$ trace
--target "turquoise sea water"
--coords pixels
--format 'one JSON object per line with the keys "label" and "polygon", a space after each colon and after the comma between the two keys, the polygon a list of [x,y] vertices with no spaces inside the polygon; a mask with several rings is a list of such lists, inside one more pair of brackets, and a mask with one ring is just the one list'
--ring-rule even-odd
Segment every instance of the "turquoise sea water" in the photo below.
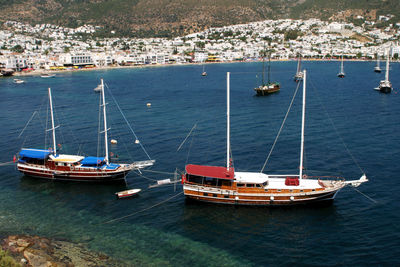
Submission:
{"label": "turquoise sea water", "polygon": [[[92,91],[103,78],[150,156],[158,162],[150,169],[158,172],[130,173],[127,178],[128,188],[140,188],[144,191],[137,198],[117,200],[113,193],[126,189],[126,185],[100,185],[51,182],[23,177],[13,165],[0,166],[0,236],[23,233],[71,240],[125,261],[131,265],[157,266],[247,266],[302,265],[320,266],[347,265],[399,265],[400,241],[399,183],[400,133],[400,93],[381,94],[373,90],[385,75],[373,73],[374,62],[345,62],[345,79],[336,78],[340,62],[304,62],[308,78],[305,164],[309,175],[341,175],[349,179],[358,179],[364,171],[371,180],[357,189],[374,200],[369,199],[351,188],[345,188],[338,195],[333,205],[328,207],[264,208],[235,207],[190,203],[185,201],[180,184],[147,189],[158,179],[172,178],[175,168],[183,170],[185,163],[225,165],[226,72],[231,71],[231,130],[232,152],[236,170],[260,171],[276,136],[296,86],[292,79],[297,62],[273,62],[271,78],[281,83],[281,92],[265,97],[255,97],[252,89],[260,83],[261,63],[212,64],[206,66],[208,77],[201,77],[201,65],[124,69],[57,74],[56,78],[24,77],[25,84],[14,84],[11,79],[0,79],[0,163],[9,162],[21,147],[49,147],[50,141],[45,138],[48,87],[52,87],[57,121],[57,143],[61,143],[63,153],[96,155],[98,148],[98,95]],[[299,164],[301,96],[300,90],[286,125],[264,172],[295,173]],[[108,118],[111,129],[110,135],[119,142],[109,148],[121,161],[148,159],[136,142],[108,94]],[[400,66],[394,62],[391,67],[391,81],[395,89],[400,89]],[[196,122],[198,127],[178,152],[177,149]],[[18,137],[35,110],[39,111],[22,134]],[[353,162],[352,155],[360,167]]]}

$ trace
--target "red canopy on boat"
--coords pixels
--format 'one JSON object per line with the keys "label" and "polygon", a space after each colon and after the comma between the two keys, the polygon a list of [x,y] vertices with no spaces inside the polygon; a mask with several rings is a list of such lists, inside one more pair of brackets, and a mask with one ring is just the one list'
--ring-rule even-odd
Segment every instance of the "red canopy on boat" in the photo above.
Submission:
{"label": "red canopy on boat", "polygon": [[187,165],[186,166],[186,173],[189,174],[193,175],[209,177],[223,179],[234,179],[234,169],[233,167],[229,168],[229,170],[225,167],[211,166],[197,165],[189,164]]}

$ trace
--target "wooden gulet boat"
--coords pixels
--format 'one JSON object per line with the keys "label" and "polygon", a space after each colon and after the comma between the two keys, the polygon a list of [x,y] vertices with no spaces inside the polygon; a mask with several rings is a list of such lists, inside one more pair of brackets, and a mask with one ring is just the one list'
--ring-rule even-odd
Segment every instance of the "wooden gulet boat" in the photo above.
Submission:
{"label": "wooden gulet boat", "polygon": [[262,80],[262,84],[258,87],[254,88],[255,91],[258,96],[262,96],[277,92],[280,90],[280,84],[277,82],[271,82],[270,77],[270,58],[269,56],[268,69],[268,81],[266,84],[264,80],[265,67],[265,63],[264,58],[263,56],[263,61]]}
{"label": "wooden gulet boat", "polygon": [[59,127],[54,125],[54,120],[51,90],[49,87],[48,92],[50,108],[51,122],[52,128],[47,131],[52,131],[53,148],[45,149],[41,149],[23,148],[19,153],[19,159],[17,163],[17,167],[19,171],[28,176],[53,180],[75,181],[84,182],[111,182],[124,180],[127,174],[132,170],[137,170],[154,164],[154,160],[137,161],[132,163],[122,164],[110,163],[108,155],[108,144],[106,110],[103,79],[101,80],[102,106],[103,111],[104,127],[105,157],[85,157],[78,155],[70,155],[57,153],[55,129]]}
{"label": "wooden gulet boat", "polygon": [[303,98],[302,119],[301,138],[300,169],[298,174],[289,175],[287,174],[267,174],[260,172],[236,172],[232,166],[230,154],[230,130],[229,107],[229,71],[227,74],[227,142],[226,167],[215,166],[195,165],[192,164],[186,165],[186,170],[182,177],[184,195],[189,199],[213,203],[239,205],[281,206],[287,206],[301,204],[309,204],[321,202],[332,202],[339,191],[347,185],[356,186],[368,181],[364,173],[359,180],[346,181],[343,179],[331,179],[321,181],[322,177],[310,179],[303,171],[304,138],[306,79],[306,71],[304,71],[303,82]]}

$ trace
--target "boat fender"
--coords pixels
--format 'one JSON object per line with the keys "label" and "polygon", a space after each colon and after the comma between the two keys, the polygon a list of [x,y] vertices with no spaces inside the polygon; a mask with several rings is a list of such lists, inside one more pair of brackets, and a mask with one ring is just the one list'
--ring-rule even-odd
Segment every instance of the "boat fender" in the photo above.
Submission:
{"label": "boat fender", "polygon": [[290,200],[293,201],[294,199],[294,197],[292,196],[290,196]]}
{"label": "boat fender", "polygon": [[238,201],[239,199],[239,197],[237,195],[235,198],[235,201]]}
{"label": "boat fender", "polygon": [[183,185],[186,181],[186,175],[184,174],[182,174],[181,181],[181,182]]}
{"label": "boat fender", "polygon": [[272,201],[274,201],[274,196],[271,196],[270,199]]}

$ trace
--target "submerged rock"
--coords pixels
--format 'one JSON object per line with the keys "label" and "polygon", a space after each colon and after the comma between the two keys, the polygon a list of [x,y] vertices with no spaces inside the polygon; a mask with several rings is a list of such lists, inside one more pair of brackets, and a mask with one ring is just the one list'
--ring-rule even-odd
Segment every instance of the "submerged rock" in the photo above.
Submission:
{"label": "submerged rock", "polygon": [[91,251],[86,248],[81,244],[75,244],[70,242],[50,239],[37,236],[17,235],[6,237],[1,243],[3,250],[8,251],[10,255],[24,266],[41,267],[46,267],[55,266],[59,267],[88,266],[128,266],[120,261],[115,260],[104,254]]}

